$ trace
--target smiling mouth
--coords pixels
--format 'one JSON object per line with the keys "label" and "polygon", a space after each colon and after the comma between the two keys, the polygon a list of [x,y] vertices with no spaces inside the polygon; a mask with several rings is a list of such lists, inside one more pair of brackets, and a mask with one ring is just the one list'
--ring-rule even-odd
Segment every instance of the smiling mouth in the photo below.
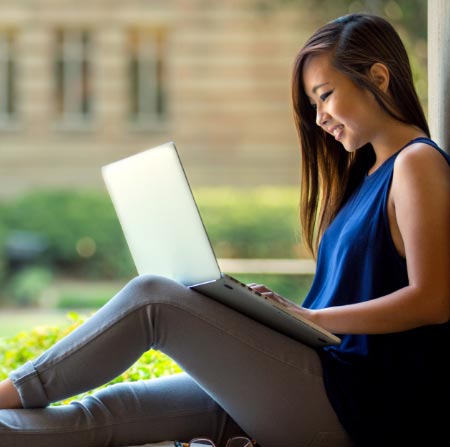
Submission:
{"label": "smiling mouth", "polygon": [[344,126],[343,125],[339,125],[333,128],[329,131],[332,136],[337,140],[339,140],[342,134]]}

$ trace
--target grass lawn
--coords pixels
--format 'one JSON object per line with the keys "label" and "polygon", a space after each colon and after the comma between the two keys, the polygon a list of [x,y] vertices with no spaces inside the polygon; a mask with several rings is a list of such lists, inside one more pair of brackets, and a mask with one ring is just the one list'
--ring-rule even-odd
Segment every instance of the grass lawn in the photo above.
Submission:
{"label": "grass lawn", "polygon": [[[22,331],[29,331],[35,327],[44,326],[60,326],[69,325],[70,321],[67,315],[68,311],[63,310],[45,309],[22,309],[4,308],[0,310],[0,337],[8,337],[13,336]],[[85,314],[87,314],[91,311],[86,311]]]}
{"label": "grass lawn", "polygon": [[6,337],[13,336],[22,331],[31,331],[34,327],[51,326],[65,327],[70,325],[71,321],[68,316],[69,311],[74,310],[82,316],[89,315],[104,304],[123,286],[123,282],[99,281],[81,281],[64,278],[59,278],[50,284],[48,288],[41,293],[40,307],[26,307],[14,306],[14,302],[10,302],[4,307],[0,307],[0,337]]}

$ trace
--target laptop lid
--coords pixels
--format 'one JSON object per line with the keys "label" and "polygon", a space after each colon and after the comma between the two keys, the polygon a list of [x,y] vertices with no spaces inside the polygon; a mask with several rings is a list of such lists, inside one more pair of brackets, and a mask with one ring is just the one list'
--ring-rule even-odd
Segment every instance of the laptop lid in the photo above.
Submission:
{"label": "laptop lid", "polygon": [[219,279],[222,275],[199,213],[174,143],[168,143],[152,148],[102,167],[102,174],[131,252],[138,274],[150,273],[173,279],[187,286],[195,285]]}

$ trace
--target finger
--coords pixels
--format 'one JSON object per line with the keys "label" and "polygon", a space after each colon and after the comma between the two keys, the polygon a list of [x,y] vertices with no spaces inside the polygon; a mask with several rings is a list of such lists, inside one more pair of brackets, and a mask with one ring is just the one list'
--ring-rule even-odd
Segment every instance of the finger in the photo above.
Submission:
{"label": "finger", "polygon": [[250,287],[252,287],[251,288],[259,291],[264,290],[268,291],[269,289],[264,285],[262,284],[252,283],[247,285]]}
{"label": "finger", "polygon": [[264,295],[269,294],[267,295],[273,294],[272,290],[269,289],[265,286],[261,285],[256,287],[255,287],[251,290],[253,290]]}

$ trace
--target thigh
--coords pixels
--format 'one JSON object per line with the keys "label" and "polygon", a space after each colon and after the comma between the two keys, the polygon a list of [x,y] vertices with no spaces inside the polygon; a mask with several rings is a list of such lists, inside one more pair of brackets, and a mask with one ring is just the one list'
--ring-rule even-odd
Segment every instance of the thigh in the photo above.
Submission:
{"label": "thigh", "polygon": [[[317,352],[312,348],[279,333],[211,299],[175,283],[166,284],[165,290],[170,292],[153,299],[154,306],[148,329],[153,335],[154,346],[172,357],[244,430],[264,447],[291,447],[320,445],[349,446],[349,440],[328,400],[324,386],[321,363]],[[138,280],[141,295],[155,295],[155,290],[162,287],[153,283],[156,279],[143,277]]]}

